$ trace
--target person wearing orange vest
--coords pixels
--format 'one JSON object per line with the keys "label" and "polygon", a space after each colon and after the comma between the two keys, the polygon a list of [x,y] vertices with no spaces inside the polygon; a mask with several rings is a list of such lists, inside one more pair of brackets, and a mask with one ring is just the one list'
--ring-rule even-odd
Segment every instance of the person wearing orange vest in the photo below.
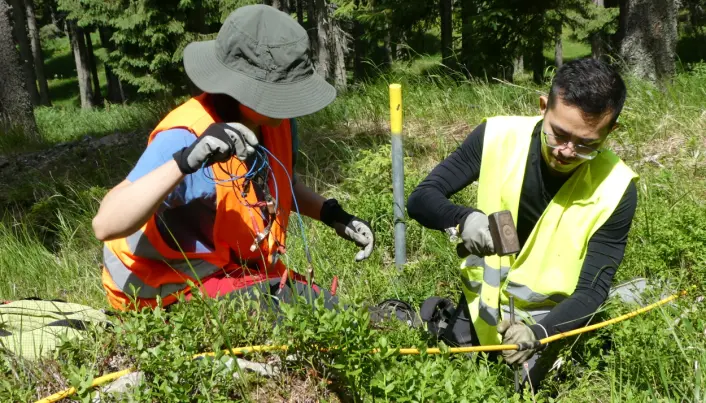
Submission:
{"label": "person wearing orange vest", "polygon": [[327,200],[296,180],[293,171],[297,145],[296,118],[321,110],[335,99],[336,90],[315,72],[310,58],[309,40],[306,31],[288,15],[270,6],[254,5],[239,8],[228,16],[215,40],[191,43],[184,49],[184,65],[187,75],[203,93],[190,99],[168,114],[149,135],[147,148],[127,178],[108,192],[93,220],[93,229],[97,238],[104,242],[102,282],[110,304],[120,310],[173,304],[183,294],[188,301],[192,296],[192,283],[211,298],[258,288],[268,293],[288,292],[306,296],[313,289],[315,298],[323,294],[327,305],[337,302],[329,292],[307,282],[283,264],[290,212],[294,210],[328,225],[341,237],[356,244],[360,249],[354,260],[368,259],[374,247],[374,233],[367,222],[346,212],[335,199]]}

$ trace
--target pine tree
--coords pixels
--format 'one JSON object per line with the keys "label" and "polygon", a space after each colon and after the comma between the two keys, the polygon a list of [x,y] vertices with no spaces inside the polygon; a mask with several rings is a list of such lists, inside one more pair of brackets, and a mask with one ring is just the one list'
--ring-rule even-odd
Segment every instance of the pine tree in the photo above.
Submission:
{"label": "pine tree", "polygon": [[25,13],[25,6],[23,0],[12,0],[12,13],[14,21],[13,28],[14,36],[18,43],[19,47],[23,73],[24,71],[25,87],[29,92],[33,105],[39,105],[40,101],[39,97],[39,93],[36,86],[36,78],[32,53],[26,25],[27,21]]}
{"label": "pine tree", "polygon": [[95,56],[93,48],[93,45],[89,29],[84,31],[85,37],[86,49],[86,53],[90,74],[91,72],[93,95],[93,99],[92,101],[93,105],[102,105],[103,101],[97,69],[97,65]]}
{"label": "pine tree", "polygon": [[613,51],[610,44],[609,37],[617,32],[619,10],[616,8],[604,8],[604,0],[592,0],[579,12],[574,12],[570,13],[568,21],[573,30],[572,39],[591,44],[592,57],[600,59],[604,58],[608,53]]}
{"label": "pine tree", "polygon": [[453,36],[452,13],[452,0],[439,0],[439,8],[441,32],[441,46],[442,60],[443,64],[448,66],[451,64],[451,60],[453,56]]}
{"label": "pine tree", "polygon": [[39,136],[30,96],[25,87],[20,58],[13,39],[12,29],[9,16],[10,8],[6,0],[0,0],[0,77],[3,77],[0,81],[0,133],[4,134],[14,132],[18,129],[22,130],[24,135],[30,138],[38,138]]}
{"label": "pine tree", "polygon": [[47,79],[44,70],[44,61],[38,27],[34,9],[34,0],[24,0],[27,18],[28,30],[34,62],[34,68],[39,88],[40,104],[46,106],[51,106]]}
{"label": "pine tree", "polygon": [[77,73],[79,88],[81,107],[88,110],[94,106],[94,98],[91,79],[91,73],[86,44],[85,42],[84,31],[74,20],[67,19],[66,23]]}
{"label": "pine tree", "polygon": [[[110,66],[104,62],[104,67],[108,89],[107,96],[107,101],[114,103],[121,103],[125,102],[125,96],[123,88],[119,78],[115,74]],[[109,52],[116,50],[110,39],[110,28],[104,27],[99,27],[99,33],[102,46]]]}
{"label": "pine tree", "polygon": [[622,30],[623,34],[620,47],[620,54],[630,70],[639,77],[661,84],[673,76],[675,72],[675,56],[678,33],[677,28],[677,13],[678,9],[676,0],[621,0],[620,6],[621,18],[624,25]]}

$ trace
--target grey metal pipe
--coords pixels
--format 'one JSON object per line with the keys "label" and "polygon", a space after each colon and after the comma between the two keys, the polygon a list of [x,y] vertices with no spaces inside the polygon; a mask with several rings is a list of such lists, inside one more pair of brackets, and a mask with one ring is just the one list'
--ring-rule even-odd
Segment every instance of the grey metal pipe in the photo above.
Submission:
{"label": "grey metal pipe", "polygon": [[406,249],[404,211],[404,166],[403,162],[402,123],[402,105],[401,84],[390,84],[389,88],[390,92],[390,118],[392,139],[391,140],[393,196],[393,206],[395,233],[395,265],[400,272],[406,262]]}
{"label": "grey metal pipe", "polygon": [[404,218],[404,173],[402,136],[399,134],[393,134],[391,143],[392,147],[392,166],[394,211],[395,233],[395,264],[398,270],[402,270],[403,265],[406,263],[406,228]]}

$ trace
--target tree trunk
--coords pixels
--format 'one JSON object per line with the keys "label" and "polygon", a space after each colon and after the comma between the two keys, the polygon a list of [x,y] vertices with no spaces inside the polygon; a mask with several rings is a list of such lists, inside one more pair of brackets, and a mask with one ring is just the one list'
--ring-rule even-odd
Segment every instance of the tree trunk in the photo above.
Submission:
{"label": "tree trunk", "polygon": [[34,65],[30,43],[28,38],[26,25],[27,21],[25,13],[25,6],[23,0],[12,0],[12,12],[14,21],[13,28],[14,35],[19,47],[23,73],[24,71],[25,86],[29,93],[33,105],[39,105],[39,94],[36,85],[36,78],[33,63]]}
{"label": "tree trunk", "polygon": [[332,64],[333,70],[333,81],[336,88],[340,90],[345,89],[347,85],[347,80],[346,57],[348,53],[348,43],[349,36],[341,26],[339,20],[332,17],[332,22],[331,26],[332,32],[332,52],[334,59]]}
{"label": "tree trunk", "polygon": [[56,0],[47,0],[44,2],[45,8],[49,14],[53,25],[54,25],[59,29],[64,32],[66,32],[66,28],[63,20],[58,12]]}
{"label": "tree trunk", "polygon": [[544,45],[544,41],[542,37],[539,37],[534,39],[531,49],[531,62],[533,74],[533,81],[538,84],[543,84],[544,79],[544,75],[545,61],[543,51]]}
{"label": "tree trunk", "polygon": [[48,85],[44,70],[44,64],[42,51],[38,27],[34,10],[34,4],[33,0],[25,0],[26,12],[28,25],[29,35],[31,42],[32,51],[34,62],[34,68],[39,86],[40,104],[47,106],[51,106]]}
{"label": "tree trunk", "polygon": [[[606,52],[606,42],[605,44],[606,39],[603,33],[598,32],[592,35],[590,39],[591,43],[591,48],[592,58],[597,59],[602,59]],[[597,7],[604,8],[604,0],[592,0]]]}
{"label": "tree trunk", "polygon": [[307,23],[305,28],[307,29],[309,36],[311,48],[311,53],[313,57],[315,63],[318,63],[318,55],[319,43],[318,32],[317,13],[316,0],[301,0],[306,2],[307,14]]}
{"label": "tree trunk", "polygon": [[467,72],[471,70],[470,62],[471,60],[471,54],[473,53],[471,37],[471,21],[473,13],[474,2],[470,0],[461,0],[461,11],[462,27],[461,31],[462,37],[462,43],[461,58]]}
{"label": "tree trunk", "polygon": [[524,71],[524,58],[522,54],[519,55],[513,59],[513,75],[518,75],[523,73]]}
{"label": "tree trunk", "polygon": [[[354,18],[352,31],[354,51],[354,60],[353,64],[354,70],[354,76],[356,80],[360,80],[364,78],[365,74],[365,70],[363,60],[367,47],[363,38],[364,32],[364,27],[357,18]],[[360,5],[360,0],[355,0],[356,11]]]}
{"label": "tree trunk", "polygon": [[618,7],[619,5],[618,29],[614,37],[614,44],[617,49],[620,49],[620,47],[626,34],[626,29],[628,18],[628,13],[629,5],[628,0],[619,0]]}
{"label": "tree trunk", "polygon": [[[333,84],[339,88],[345,88],[347,79],[345,59],[348,47],[348,36],[340,25],[339,21],[333,18],[332,8],[329,0],[310,0],[308,15],[310,21],[316,28],[314,31],[315,37],[312,41],[312,52],[315,56],[317,73]],[[313,20],[310,16],[314,16]]]}
{"label": "tree trunk", "polygon": [[389,60],[391,64],[394,60],[398,60],[398,48],[399,38],[391,24],[388,24],[389,44],[390,58]]}
{"label": "tree trunk", "polygon": [[591,36],[591,50],[592,58],[602,60],[606,54],[605,47],[605,42],[604,35],[600,33],[597,33]]}
{"label": "tree trunk", "polygon": [[91,72],[93,87],[93,105],[103,105],[103,100],[97,68],[96,60],[93,48],[92,40],[90,35],[90,31],[85,31],[85,39],[87,47],[87,54],[89,67]]}
{"label": "tree trunk", "polygon": [[91,86],[91,72],[87,54],[86,45],[84,37],[83,29],[77,26],[76,22],[71,20],[67,20],[67,29],[69,33],[71,45],[74,56],[80,92],[81,107],[88,109],[93,108],[93,92]]}
{"label": "tree trunk", "polygon": [[25,87],[24,79],[21,73],[21,61],[14,42],[9,15],[10,8],[6,0],[0,0],[0,77],[3,77],[0,81],[0,134],[8,133],[17,129],[22,129],[25,136],[37,139],[39,136],[30,96]]}
{"label": "tree trunk", "polygon": [[531,19],[529,32],[534,32],[529,41],[530,62],[533,73],[533,81],[537,84],[544,84],[544,76],[545,60],[543,52],[545,43],[545,35],[539,34],[547,21],[543,14]]}
{"label": "tree trunk", "polygon": [[441,28],[441,43],[442,63],[446,66],[450,66],[452,61],[453,51],[453,47],[452,36],[453,32],[452,19],[452,0],[440,0],[439,3],[440,20]]}
{"label": "tree trunk", "polygon": [[385,59],[387,66],[391,66],[393,62],[394,48],[393,50],[391,35],[391,30],[388,23],[385,26],[384,47],[385,51]]}
{"label": "tree trunk", "polygon": [[622,0],[621,5],[621,21],[625,10],[624,33],[620,46],[620,54],[630,70],[637,76],[661,85],[675,74],[675,56],[677,40],[677,0]]}
{"label": "tree trunk", "polygon": [[317,56],[317,69],[318,73],[328,80],[331,78],[331,62],[330,47],[331,17],[328,11],[328,0],[315,0],[316,8],[317,45],[318,43]]}
{"label": "tree trunk", "polygon": [[195,9],[191,16],[190,21],[193,21],[195,31],[202,34],[208,34],[208,28],[206,22],[206,8],[203,0],[198,0],[193,3]]}
{"label": "tree trunk", "polygon": [[296,6],[297,20],[300,25],[304,26],[304,13],[302,1],[304,0],[296,0]]}
{"label": "tree trunk", "polygon": [[561,25],[558,25],[556,33],[555,42],[555,66],[559,69],[563,64],[563,53],[562,34],[562,30]]}
{"label": "tree trunk", "polygon": [[[104,63],[104,68],[106,77],[107,87],[108,87],[107,96],[108,101],[112,103],[122,103],[125,101],[125,97],[121,82],[112,70],[108,64]],[[115,49],[109,39],[111,35],[108,27],[101,27],[98,29],[102,46],[109,52]]]}

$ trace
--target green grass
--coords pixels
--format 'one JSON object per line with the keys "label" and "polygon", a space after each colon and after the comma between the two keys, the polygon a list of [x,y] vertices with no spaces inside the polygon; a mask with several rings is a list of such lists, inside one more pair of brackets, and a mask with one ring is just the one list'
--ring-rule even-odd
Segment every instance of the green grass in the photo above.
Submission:
{"label": "green grass", "polygon": [[[261,400],[263,394],[294,400],[303,393],[316,399],[336,401],[342,397],[367,401],[504,401],[520,399],[512,396],[512,373],[504,366],[488,360],[473,361],[461,356],[396,356],[385,348],[436,345],[421,333],[390,323],[375,329],[367,325],[367,312],[352,310],[336,315],[296,305],[286,309],[280,322],[273,328],[269,314],[249,314],[257,309],[245,302],[195,302],[178,306],[170,314],[162,311],[125,314],[116,330],[101,332],[86,341],[67,345],[52,359],[38,365],[0,357],[0,371],[9,376],[0,383],[0,401],[28,401],[70,385],[79,386],[91,377],[135,364],[148,374],[147,387],[136,392],[135,401],[225,401],[229,399]],[[706,69],[680,75],[665,94],[637,80],[628,80],[630,92],[619,130],[612,136],[611,145],[640,175],[639,203],[623,265],[617,270],[616,281],[642,276],[671,283],[665,292],[697,286],[687,298],[623,323],[569,340],[562,349],[567,365],[534,396],[537,401],[651,401],[694,401],[705,392],[704,376],[693,368],[706,366],[706,308],[694,298],[703,294],[706,275],[706,159],[704,110]],[[386,123],[388,110],[387,82],[402,82],[405,120],[405,195],[409,194],[435,163],[449,154],[482,117],[501,114],[538,114],[538,91],[545,90],[522,82],[519,86],[493,85],[406,73],[409,68],[399,65],[383,80],[354,87],[325,110],[301,120],[300,178],[324,195],[338,198],[347,210],[370,221],[377,234],[377,248],[368,262],[354,263],[355,247],[335,236],[326,226],[304,219],[319,283],[327,287],[338,274],[340,297],[354,306],[373,304],[385,298],[399,298],[417,305],[431,295],[458,297],[460,289],[456,270],[458,263],[445,236],[408,220],[407,243],[408,263],[400,274],[394,268],[390,149]],[[60,298],[106,308],[99,280],[100,245],[91,235],[90,221],[105,190],[123,178],[144,145],[138,143],[128,153],[95,155],[100,169],[78,167],[53,178],[27,173],[27,186],[14,190],[13,205],[0,226],[0,300],[34,296]],[[267,382],[250,375],[235,383],[226,367],[188,359],[197,352],[258,343],[287,343],[300,352],[276,379]],[[81,122],[75,126],[147,130],[126,108],[115,112],[75,113],[43,110],[64,132],[71,129],[67,121]],[[306,262],[298,225],[292,220],[286,262],[294,269],[304,273]],[[602,311],[602,319],[627,312],[628,307],[610,303]],[[473,186],[453,198],[458,203],[473,204]],[[323,353],[311,348],[315,345],[348,347],[346,351]],[[368,357],[363,350],[380,347],[384,353]],[[270,355],[251,357],[264,363]]]}

